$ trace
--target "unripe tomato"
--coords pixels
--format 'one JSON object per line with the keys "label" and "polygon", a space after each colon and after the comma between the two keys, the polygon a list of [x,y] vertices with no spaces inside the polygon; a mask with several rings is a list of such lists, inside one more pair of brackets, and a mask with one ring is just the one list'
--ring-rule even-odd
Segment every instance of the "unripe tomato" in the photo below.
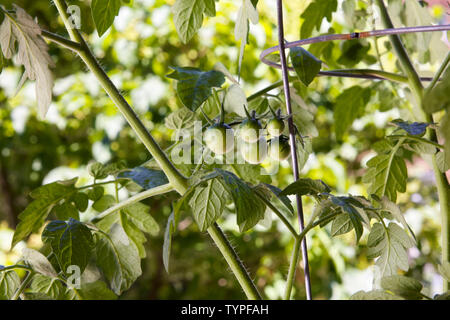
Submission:
{"label": "unripe tomato", "polygon": [[290,146],[289,142],[287,138],[283,136],[278,137],[280,138],[275,138],[269,141],[268,152],[269,155],[271,159],[278,161],[286,160],[289,157],[290,153]]}
{"label": "unripe tomato", "polygon": [[[227,153],[233,149],[234,145],[234,133],[232,128],[228,125],[224,123],[217,123],[207,128],[204,134],[204,140],[207,147],[216,154],[222,155]],[[227,130],[229,130],[228,137],[227,136]]]}
{"label": "unripe tomato", "polygon": [[267,143],[265,138],[261,137],[257,142],[249,143],[243,143],[241,146],[241,153],[245,161],[251,164],[258,164],[264,161],[267,155]]}
{"label": "unripe tomato", "polygon": [[285,124],[283,120],[278,118],[272,118],[272,119],[268,121],[267,126],[266,128],[270,136],[274,138],[277,137],[279,137],[283,132],[285,128]]}
{"label": "unripe tomato", "polygon": [[258,141],[260,136],[260,131],[262,128],[260,121],[256,119],[246,119],[240,124],[239,129],[239,135],[240,137],[244,142],[253,143]]}

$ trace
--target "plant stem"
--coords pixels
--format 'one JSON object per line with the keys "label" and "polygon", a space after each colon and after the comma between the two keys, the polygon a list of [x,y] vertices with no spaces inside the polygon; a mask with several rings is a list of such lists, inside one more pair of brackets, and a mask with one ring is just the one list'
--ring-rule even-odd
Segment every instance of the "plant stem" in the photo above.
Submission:
{"label": "plant stem", "polygon": [[11,300],[18,300],[19,297],[26,288],[32,279],[34,272],[32,271],[30,271],[22,282],[20,286],[12,297]]}
{"label": "plant stem", "polygon": [[18,269],[22,269],[30,271],[32,271],[32,268],[29,267],[25,265],[12,265],[10,266],[4,267],[0,269],[0,272],[5,272],[11,270]]}
{"label": "plant stem", "polygon": [[[442,242],[442,263],[446,262],[450,262],[450,188],[445,173],[441,173],[437,164],[436,155],[431,155],[431,160],[435,176],[438,191],[441,217],[442,224],[441,228]],[[398,35],[390,35],[390,40],[404,71],[407,75],[409,79],[410,87],[416,99],[422,117],[421,121],[432,123],[433,121],[432,116],[426,113],[423,108],[423,102],[424,90],[419,77],[413,66],[405,49]],[[394,28],[383,0],[377,0],[377,4],[380,9],[382,22],[386,28]],[[435,131],[428,128],[426,136],[431,141],[438,143],[437,137]],[[449,287],[449,283],[444,280],[444,290],[447,291]],[[432,82],[436,83],[440,77],[436,75]],[[448,64],[448,55],[443,64]],[[441,67],[440,69],[441,73],[445,67]]]}
{"label": "plant stem", "polygon": [[263,299],[252,281],[248,281],[248,273],[243,266],[241,261],[227,239],[225,235],[221,230],[215,222],[213,226],[207,230],[210,235],[222,253],[225,259],[229,265],[240,284],[245,293],[250,300],[258,300]]}
{"label": "plant stem", "polygon": [[280,211],[267,199],[258,192],[259,191],[254,190],[256,195],[274,212],[287,228],[294,237],[297,238],[298,236],[297,232],[296,231],[293,227],[292,225]]}
{"label": "plant stem", "polygon": [[296,237],[290,263],[288,275],[286,283],[285,294],[285,300],[290,300],[291,298],[291,294],[296,271],[299,258],[301,241],[297,238]]}
{"label": "plant stem", "polygon": [[[282,0],[277,0],[277,11],[278,33],[278,38],[279,52],[280,56],[284,91],[286,103],[287,115],[290,116],[288,119],[289,134],[292,160],[292,168],[295,182],[299,179],[299,172],[297,154],[295,134],[295,126],[292,117],[291,99],[290,95],[289,80],[285,50],[284,28],[283,23],[283,15]],[[311,300],[311,287],[309,271],[309,265],[306,240],[304,238],[301,242],[301,247],[304,264],[305,284],[307,300]],[[299,226],[300,232],[302,232],[304,228],[303,208],[301,196],[297,195],[296,196]]]}
{"label": "plant stem", "polygon": [[[104,89],[124,116],[139,138],[144,144],[166,175],[170,183],[177,192],[182,195],[187,191],[189,186],[188,179],[181,174],[175,167],[145,127],[136,114],[107,75],[98,62],[78,30],[72,28],[68,19],[66,3],[62,0],[53,0],[54,3],[63,21],[72,41],[79,43],[84,48],[78,54],[103,87]],[[261,297],[243,264],[217,224],[215,224],[206,230],[213,239],[232,270],[249,299],[257,299]]]}
{"label": "plant stem", "polygon": [[408,140],[412,140],[429,144],[441,149],[444,149],[444,146],[438,143],[420,137],[407,135],[388,135],[390,136],[386,136],[386,138],[405,138]]}
{"label": "plant stem", "polygon": [[110,214],[130,205],[136,202],[141,201],[150,197],[167,193],[174,190],[173,186],[169,183],[164,185],[163,185],[141,192],[127,199],[120,202],[106,210],[101,213],[93,219],[93,222],[97,221],[105,217]]}
{"label": "plant stem", "polygon": [[432,80],[426,89],[426,93],[427,92],[434,88],[434,87],[437,83],[445,70],[450,61],[450,52],[449,52],[444,60],[438,70],[434,76]]}

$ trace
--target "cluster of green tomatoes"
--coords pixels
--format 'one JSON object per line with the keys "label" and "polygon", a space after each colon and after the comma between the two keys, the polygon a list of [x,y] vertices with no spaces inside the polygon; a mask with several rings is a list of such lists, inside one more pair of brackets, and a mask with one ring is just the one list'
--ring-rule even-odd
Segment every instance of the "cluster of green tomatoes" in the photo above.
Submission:
{"label": "cluster of green tomatoes", "polygon": [[227,124],[221,119],[207,128],[204,133],[204,142],[209,149],[216,154],[223,155],[233,150],[234,146],[235,131],[237,136],[241,139],[240,150],[242,156],[245,161],[251,164],[258,164],[264,161],[267,156],[276,161],[286,160],[290,154],[290,146],[288,137],[282,134],[285,128],[284,117],[281,116],[281,111],[272,112],[273,117],[266,121],[265,126],[261,122],[256,116],[254,110],[251,115],[245,108],[247,118],[238,124],[238,126],[234,131],[231,125]]}

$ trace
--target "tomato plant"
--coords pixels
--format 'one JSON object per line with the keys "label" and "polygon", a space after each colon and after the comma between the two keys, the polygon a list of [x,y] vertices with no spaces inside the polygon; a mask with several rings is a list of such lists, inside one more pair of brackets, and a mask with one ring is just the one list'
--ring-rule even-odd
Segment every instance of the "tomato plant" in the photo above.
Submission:
{"label": "tomato plant", "polygon": [[[124,64],[142,57],[144,72],[158,70],[176,86],[171,101],[177,101],[179,108],[168,111],[164,106],[156,107],[164,117],[164,131],[173,130],[178,138],[169,145],[151,131],[150,120],[136,112],[127,96],[127,88],[134,83],[132,72],[121,70],[129,79],[122,87],[109,71],[110,64],[101,65],[96,54],[101,51],[96,42],[87,40],[86,32],[101,37],[114,28],[127,28],[122,25],[112,26],[120,10],[135,5],[129,1],[93,1],[83,10],[62,0],[52,0],[68,36],[64,36],[40,25],[18,1],[10,6],[0,5],[0,70],[9,68],[24,69],[19,87],[29,80],[34,82],[38,117],[43,122],[56,95],[68,91],[76,95],[78,86],[54,89],[56,50],[67,50],[81,59],[79,70],[87,70],[106,94],[100,101],[120,113],[132,130],[125,134],[124,146],[140,142],[151,158],[135,159],[131,167],[124,161],[90,161],[86,168],[89,180],[78,177],[41,184],[29,193],[30,200],[17,218],[11,249],[38,233],[41,247],[25,247],[18,262],[0,268],[0,299],[114,299],[125,294],[144,273],[141,262],[149,253],[146,239],[165,234],[158,250],[165,271],[170,274],[177,234],[188,228],[208,234],[218,250],[233,276],[233,286],[239,287],[248,299],[266,299],[272,290],[266,290],[264,276],[269,277],[272,271],[255,274],[247,268],[221,227],[231,218],[240,237],[246,237],[275,216],[291,239],[282,251],[292,250],[282,296],[289,301],[300,287],[307,299],[313,299],[315,270],[309,259],[322,249],[306,237],[322,230],[334,242],[337,236],[353,233],[354,248],[364,252],[376,269],[373,290],[353,293],[351,299],[448,299],[450,276],[450,211],[448,173],[450,161],[450,54],[444,44],[445,57],[433,51],[443,47],[442,40],[429,35],[450,30],[449,24],[431,24],[429,9],[418,1],[390,1],[388,8],[383,0],[361,1],[313,0],[302,8],[301,41],[286,41],[282,0],[236,0],[239,7],[233,41],[241,41],[236,54],[236,76],[225,58],[211,67],[206,63],[195,66],[186,59],[171,58],[164,50],[182,52],[191,58],[209,54],[189,47],[206,20],[214,19],[222,1],[175,0],[170,8],[173,19],[151,30],[157,34],[173,22],[180,41],[171,39],[162,45],[144,46],[135,50]],[[421,244],[397,202],[410,187],[408,171],[416,158],[427,161],[434,174],[433,196],[439,201],[440,233],[440,256],[433,258],[443,279],[442,291],[432,297],[423,291],[423,280],[410,273],[411,248],[421,249]],[[349,167],[366,188],[353,188],[351,193],[318,169],[309,178],[302,173],[310,158],[319,163],[324,149],[334,157],[340,144],[360,146],[363,140],[370,146],[360,156],[372,155],[359,171]],[[263,1],[276,5],[277,43],[262,51],[257,65],[247,65],[246,49],[251,46],[250,27],[258,24]],[[375,126],[360,131],[359,140],[347,138],[368,114],[395,109],[401,110],[381,131]],[[243,79],[254,73],[268,73],[275,81],[247,96]],[[284,185],[271,180],[268,168],[275,167],[292,172]],[[74,120],[88,116],[75,110],[67,119],[73,133],[58,142],[62,145],[79,131]],[[353,32],[337,33],[344,28],[332,19],[339,9]],[[156,217],[154,208],[163,203],[170,210],[164,218],[165,229],[160,227],[161,217]],[[153,96],[164,90],[150,81],[140,95]],[[426,66],[434,66],[432,77],[420,76],[415,60]],[[336,169],[349,155],[344,151],[333,164]],[[304,282],[296,281],[301,259]],[[352,79],[351,86],[340,91],[343,79]],[[160,65],[163,59],[170,60],[170,73]],[[406,26],[395,29],[391,13],[398,13],[395,22]],[[4,155],[14,151],[14,142],[2,153],[2,168]],[[322,36],[312,37],[325,29],[324,21],[329,21],[329,28]],[[381,52],[378,37],[388,37]],[[80,25],[87,11],[92,22]],[[201,264],[194,255],[187,260],[194,264]],[[61,54],[60,59],[74,60],[74,56]],[[343,264],[330,254],[336,268]],[[121,149],[105,138],[110,149]],[[245,164],[232,155],[237,152],[241,154]],[[3,171],[0,186],[6,190]],[[117,41],[116,54],[124,43]],[[327,85],[318,85],[328,76]],[[281,161],[290,159],[289,168]],[[273,228],[266,233],[283,232]],[[429,44],[419,48],[421,40]],[[36,145],[31,134],[30,146]],[[274,70],[281,69],[281,79]],[[13,102],[12,93],[6,100]],[[125,146],[122,155],[128,157]],[[107,49],[101,55],[110,55]]]}

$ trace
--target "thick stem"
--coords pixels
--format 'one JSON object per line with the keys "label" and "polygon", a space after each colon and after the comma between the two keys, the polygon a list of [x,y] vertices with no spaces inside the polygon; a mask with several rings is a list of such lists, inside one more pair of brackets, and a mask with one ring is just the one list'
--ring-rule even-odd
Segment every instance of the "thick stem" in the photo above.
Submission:
{"label": "thick stem", "polygon": [[[450,191],[448,182],[445,174],[440,172],[435,155],[431,155],[431,159],[436,181],[438,191],[442,224],[441,228],[442,242],[442,262],[450,262]],[[414,68],[404,47],[398,35],[391,35],[390,40],[403,69],[408,76],[411,89],[417,101],[420,110],[421,117],[420,121],[424,121],[429,123],[433,122],[432,116],[426,113],[423,108],[423,102],[424,91],[418,75]],[[382,22],[386,28],[394,28],[383,0],[377,0],[377,4],[380,9]],[[438,143],[437,137],[434,130],[428,129],[426,136],[429,140]],[[444,290],[447,291],[449,287],[449,283],[444,280]],[[437,83],[439,76],[434,78],[433,83]],[[448,55],[443,64],[448,64]]]}
{"label": "thick stem", "polygon": [[245,293],[250,300],[258,300],[262,299],[262,298],[256,287],[253,282],[254,281],[249,281],[249,277],[248,273],[243,266],[243,264],[238,256],[230,244],[225,235],[221,230],[215,222],[214,225],[207,230],[209,234],[216,244],[236,277]]}
{"label": "thick stem", "polygon": [[[295,134],[295,126],[293,122],[290,93],[288,72],[285,51],[285,45],[283,21],[283,17],[282,0],[277,0],[278,37],[279,51],[281,60],[283,84],[285,96],[287,113],[289,117],[288,120],[289,133],[293,173],[295,182],[299,179],[299,169],[298,164]],[[306,240],[304,238],[301,242],[302,255],[304,263],[305,282],[306,292],[306,296],[308,300],[311,300],[311,287],[309,271],[309,265]],[[304,228],[303,206],[301,196],[297,195],[296,196],[297,207],[300,233]]]}
{"label": "thick stem", "polygon": [[[109,78],[100,65],[79,32],[70,25],[64,0],[54,0],[55,5],[64,23],[72,41],[79,43],[84,49],[77,53],[82,59],[101,84],[107,93],[124,116],[139,138],[144,144],[155,159],[168,178],[170,183],[178,193],[183,194],[186,192],[189,186],[188,179],[179,172],[171,162],[163,151],[159,146],[132,109]],[[213,239],[232,270],[249,299],[258,299],[260,296],[253,282],[242,263],[217,224],[215,224],[207,230]]]}

